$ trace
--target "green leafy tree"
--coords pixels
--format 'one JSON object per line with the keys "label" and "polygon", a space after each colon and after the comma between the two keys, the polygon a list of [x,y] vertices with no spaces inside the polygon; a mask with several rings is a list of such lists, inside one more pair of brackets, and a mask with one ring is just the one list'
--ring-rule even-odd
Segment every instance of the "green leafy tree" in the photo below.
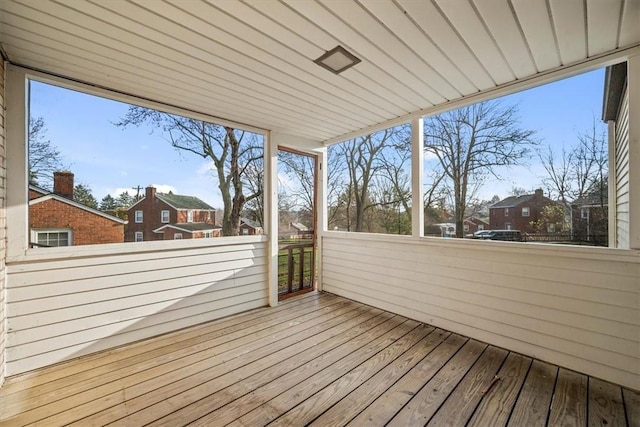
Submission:
{"label": "green leafy tree", "polygon": [[115,199],[109,194],[108,194],[101,200],[100,205],[100,210],[106,212],[115,210],[118,206],[116,199]]}
{"label": "green leafy tree", "polygon": [[120,194],[116,200],[116,204],[117,208],[120,208],[127,209],[133,205],[137,201],[135,197],[136,196],[130,195],[128,191],[125,191],[121,193]]}
{"label": "green leafy tree", "polygon": [[75,201],[89,207],[96,209],[98,208],[98,203],[96,198],[92,194],[91,190],[89,186],[84,184],[78,184],[74,186],[73,195],[74,201]]}

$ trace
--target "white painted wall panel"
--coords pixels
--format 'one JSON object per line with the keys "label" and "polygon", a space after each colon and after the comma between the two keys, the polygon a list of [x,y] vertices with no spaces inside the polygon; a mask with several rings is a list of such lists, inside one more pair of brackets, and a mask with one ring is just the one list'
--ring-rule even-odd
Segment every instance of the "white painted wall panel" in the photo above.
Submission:
{"label": "white painted wall panel", "polygon": [[6,301],[5,284],[6,266],[5,268],[6,245],[6,206],[5,202],[6,188],[6,170],[5,139],[5,74],[4,62],[0,56],[0,386],[3,382],[5,377],[5,354],[6,332],[6,312],[5,307]]}
{"label": "white painted wall panel", "polygon": [[401,314],[440,327],[620,384],[640,390],[640,252],[592,248],[516,243],[404,238],[405,237],[339,233],[326,233],[323,237],[323,286],[324,290]]}
{"label": "white painted wall panel", "polygon": [[630,248],[629,235],[630,230],[629,225],[629,142],[629,95],[628,90],[625,86],[625,90],[615,125],[615,160],[616,192],[616,225],[617,229],[616,234],[617,238],[616,247],[621,248]]}
{"label": "white painted wall panel", "polygon": [[6,346],[7,374],[12,375],[62,361],[251,309],[267,305],[266,243],[264,239],[245,241],[239,239],[217,240],[215,247],[187,246],[178,248],[146,251],[111,251],[107,254],[91,256],[29,260],[8,264],[7,324],[8,330]]}

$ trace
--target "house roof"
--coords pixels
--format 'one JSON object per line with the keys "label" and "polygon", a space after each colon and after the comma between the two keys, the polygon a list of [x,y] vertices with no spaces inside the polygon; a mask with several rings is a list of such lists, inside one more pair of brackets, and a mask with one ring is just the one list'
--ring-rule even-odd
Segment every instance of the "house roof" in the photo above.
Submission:
{"label": "house roof", "polygon": [[511,196],[504,199],[496,203],[490,207],[490,209],[501,208],[509,208],[517,206],[530,200],[536,195],[533,194],[529,194],[527,195]]}
{"label": "house roof", "polygon": [[254,229],[258,229],[263,227],[258,223],[255,221],[251,220],[247,218],[241,218],[241,224],[245,224],[250,227]]}
{"label": "house roof", "polygon": [[291,225],[293,227],[300,231],[309,231],[309,228],[303,224],[301,223],[292,222]]}
{"label": "house roof", "polygon": [[41,197],[35,198],[29,201],[30,206],[50,200],[55,200],[69,205],[92,214],[98,215],[114,222],[122,224],[126,224],[129,222],[120,218],[92,208],[64,197],[56,194],[51,193]]}
{"label": "house roof", "polygon": [[[581,62],[607,64],[607,54],[626,55],[625,49],[638,46],[637,9],[618,0],[604,8],[602,2],[534,1],[421,2],[408,0],[310,2],[306,1],[204,2],[153,2],[143,5],[125,0],[64,2],[3,0],[0,4],[0,42],[10,62],[116,91],[121,95],[149,99],[216,118],[302,138],[316,143],[347,139],[353,132],[361,134],[443,108],[455,108],[457,101],[470,102],[491,93],[529,85],[531,77],[556,78],[554,71],[570,67],[569,73],[582,72]],[[313,60],[340,44],[362,61],[338,76],[318,66]]]}
{"label": "house roof", "polygon": [[222,228],[220,226],[204,223],[176,223],[174,224],[167,224],[160,227],[152,231],[156,233],[161,233],[164,229],[168,228],[172,228],[178,230],[188,233],[211,231]]}
{"label": "house roof", "polygon": [[215,211],[215,208],[209,205],[197,197],[191,196],[180,195],[165,193],[157,193],[156,197],[176,209],[183,209],[206,210],[211,210]]}

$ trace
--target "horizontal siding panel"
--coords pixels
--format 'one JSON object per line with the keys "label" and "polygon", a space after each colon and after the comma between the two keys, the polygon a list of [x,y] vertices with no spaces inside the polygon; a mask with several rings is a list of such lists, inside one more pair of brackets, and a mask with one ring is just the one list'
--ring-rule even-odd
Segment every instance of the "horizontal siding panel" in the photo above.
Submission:
{"label": "horizontal siding panel", "polygon": [[70,282],[91,277],[109,277],[126,276],[137,273],[157,272],[163,274],[176,268],[185,268],[208,264],[221,264],[228,261],[229,265],[221,267],[220,270],[235,268],[232,263],[263,258],[266,253],[266,249],[254,250],[234,251],[227,253],[190,253],[186,255],[179,254],[176,258],[155,257],[151,256],[144,260],[135,261],[124,258],[111,258],[112,263],[94,265],[76,262],[75,266],[63,267],[59,266],[57,261],[39,263],[38,270],[29,271],[26,275],[10,266],[10,274],[12,274],[12,287],[30,286],[60,282]]}
{"label": "horizontal siding panel", "polygon": [[49,319],[38,314],[16,317],[10,317],[7,323],[11,330],[21,331],[12,339],[13,346],[66,334],[73,331],[98,327],[134,319],[140,319],[146,316],[156,316],[161,313],[189,308],[237,295],[247,291],[246,286],[258,286],[258,289],[265,289],[264,274],[251,277],[221,281],[217,283],[214,289],[192,294],[185,298],[159,301],[137,306],[127,305],[120,301],[114,302],[128,308],[102,313],[92,313],[88,316],[71,318],[70,320],[58,321],[54,311],[48,311],[43,314],[49,314]]}
{"label": "horizontal siding panel", "polygon": [[637,352],[638,341],[634,341],[640,328],[622,324],[623,331],[617,331],[615,336],[602,332],[607,326],[611,329],[621,327],[619,323],[609,322],[599,319],[590,319],[585,316],[576,316],[569,313],[521,302],[509,301],[461,291],[436,287],[422,288],[414,282],[405,281],[402,286],[391,286],[387,280],[375,281],[376,273],[346,269],[337,269],[333,276],[356,285],[362,280],[366,285],[361,286],[367,290],[383,292],[396,296],[410,295],[425,301],[431,307],[446,311],[450,321],[460,313],[471,315],[534,332],[542,333],[578,343],[585,342],[599,342],[605,348],[623,355],[634,356]]}
{"label": "horizontal siding panel", "polygon": [[[408,282],[412,284],[413,290],[425,292],[462,292],[461,298],[489,297],[498,299],[500,304],[525,302],[526,306],[521,306],[522,313],[532,310],[531,316],[543,319],[547,317],[546,309],[559,310],[574,322],[576,327],[590,328],[594,331],[605,330],[625,322],[629,326],[615,331],[621,338],[636,339],[637,329],[633,327],[640,325],[640,319],[635,309],[594,302],[590,302],[573,299],[568,296],[563,297],[546,295],[513,287],[496,286],[491,282],[484,283],[477,280],[477,275],[459,269],[455,276],[448,276],[438,268],[430,265],[411,271],[396,268],[390,270],[386,267],[363,261],[351,261],[344,257],[336,258],[329,256],[332,265],[347,273],[352,269],[357,270],[359,275],[364,275],[366,279],[375,281],[377,277],[384,278],[385,284],[401,286]],[[633,305],[634,299],[626,294],[626,305]]]}
{"label": "horizontal siding panel", "polygon": [[[501,277],[506,275],[514,278],[534,278],[543,277],[559,283],[567,283],[598,288],[614,289],[634,293],[640,292],[637,279],[640,271],[640,265],[621,262],[614,263],[616,269],[612,270],[612,264],[598,260],[567,259],[562,257],[563,249],[556,246],[545,245],[550,255],[538,256],[529,255],[527,250],[529,246],[540,248],[544,245],[512,243],[513,250],[509,253],[494,253],[489,246],[499,242],[479,242],[478,249],[466,248],[441,248],[436,251],[429,252],[429,259],[433,265],[449,266],[458,270],[462,264],[466,270],[487,274],[496,274]],[[382,258],[387,264],[391,261],[406,264],[421,264],[424,260],[416,260],[412,255],[415,250],[415,245],[391,244],[387,246],[373,245],[366,246],[367,255],[373,254]],[[327,253],[334,251],[346,253],[361,251],[355,242],[333,245],[328,241],[326,249]],[[611,280],[612,271],[615,271],[616,280]],[[467,242],[475,247],[477,242]]]}
{"label": "horizontal siding panel", "polygon": [[[423,239],[419,240],[370,235],[340,236],[323,236],[323,289],[450,330],[619,383],[637,388],[640,383],[640,259],[635,252],[612,251],[593,248],[593,252],[564,247],[522,244],[509,245],[496,242],[454,242]],[[505,253],[505,247],[514,247],[509,253]]]}
{"label": "horizontal siding panel", "polygon": [[[188,299],[178,299],[166,302],[164,306],[155,312],[148,309],[144,315],[136,319],[125,320],[89,329],[82,325],[65,331],[66,324],[58,324],[60,335],[51,337],[41,336],[39,340],[20,344],[9,337],[10,344],[6,349],[12,359],[20,359],[33,354],[43,353],[59,348],[61,342],[76,343],[94,342],[95,337],[107,337],[125,332],[128,332],[166,322],[168,318],[168,312],[174,318],[189,317],[181,313],[191,313],[192,309],[197,309],[198,301],[192,301],[195,305],[181,307]],[[260,283],[254,283],[246,286],[236,287],[217,292],[213,295],[204,295],[208,299],[201,298],[200,304],[210,301],[222,301],[240,295],[255,293],[266,291],[264,284]]]}
{"label": "horizontal siding panel", "polygon": [[7,372],[12,375],[61,361],[161,334],[268,304],[266,242],[232,243],[228,245],[177,248],[133,253],[125,246],[126,253],[57,259],[31,260],[8,265],[7,342]]}
{"label": "horizontal siding panel", "polygon": [[244,295],[235,299],[229,310],[223,310],[205,313],[205,314],[187,318],[174,320],[163,323],[154,328],[137,330],[99,339],[89,343],[84,343],[62,348],[46,353],[39,353],[23,359],[14,359],[7,355],[7,375],[14,375],[41,367],[119,346],[176,330],[197,324],[217,319],[221,317],[234,314],[264,306],[267,296],[267,291],[262,291],[254,295]]}

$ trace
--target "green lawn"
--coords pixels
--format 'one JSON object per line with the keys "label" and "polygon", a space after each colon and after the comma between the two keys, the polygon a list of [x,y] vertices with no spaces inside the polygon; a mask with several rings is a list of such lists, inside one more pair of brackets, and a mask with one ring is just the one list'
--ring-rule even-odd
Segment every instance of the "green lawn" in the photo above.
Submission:
{"label": "green lawn", "polygon": [[[280,249],[278,256],[278,289],[279,293],[287,292],[288,288],[288,255],[289,251],[286,249]],[[303,285],[308,286],[311,282],[312,273],[311,270],[311,261],[313,254],[313,247],[304,247],[304,267],[303,274],[304,276]],[[294,291],[299,289],[299,282],[300,248],[292,248],[293,262],[293,274],[292,287]],[[281,248],[288,245],[309,244],[313,241],[312,240],[281,240],[279,243]]]}

